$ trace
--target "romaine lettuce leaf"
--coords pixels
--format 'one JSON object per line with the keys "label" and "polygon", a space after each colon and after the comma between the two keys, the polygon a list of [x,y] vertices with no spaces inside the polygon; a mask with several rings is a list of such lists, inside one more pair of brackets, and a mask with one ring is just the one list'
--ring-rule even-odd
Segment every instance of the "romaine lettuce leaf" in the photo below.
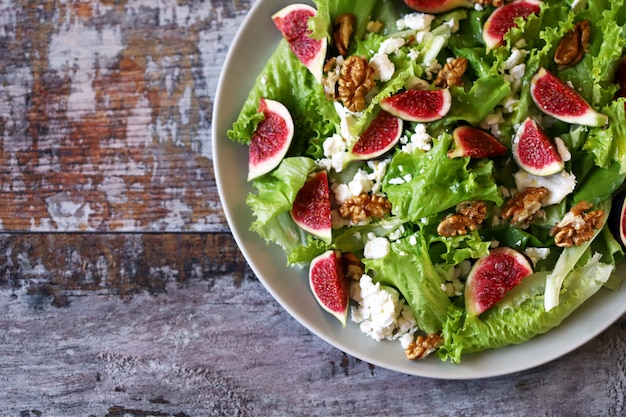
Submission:
{"label": "romaine lettuce leaf", "polygon": [[543,309],[543,295],[537,295],[530,298],[514,309],[505,309],[501,312],[496,308],[491,309],[481,315],[467,316],[463,307],[456,305],[452,305],[443,329],[444,344],[439,348],[438,355],[441,359],[457,363],[461,362],[462,355],[524,342],[557,326],[586,300],[597,292],[611,276],[615,266],[600,262],[600,254],[593,256],[585,266],[575,268],[565,279],[559,305],[547,312]]}

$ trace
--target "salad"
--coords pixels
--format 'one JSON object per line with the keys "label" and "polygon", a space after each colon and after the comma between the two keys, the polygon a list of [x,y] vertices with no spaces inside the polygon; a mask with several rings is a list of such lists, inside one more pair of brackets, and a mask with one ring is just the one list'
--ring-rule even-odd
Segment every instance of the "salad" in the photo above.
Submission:
{"label": "salad", "polygon": [[[255,191],[246,198],[255,219],[250,228],[269,243],[284,248],[287,265],[305,267],[329,249],[354,256],[360,269],[351,284],[351,319],[375,340],[400,340],[407,353],[422,345],[442,360],[458,363],[465,354],[522,343],[559,325],[567,316],[601,288],[617,289],[622,279],[613,272],[624,254],[621,244],[610,231],[607,220],[614,197],[622,190],[626,173],[625,99],[615,97],[622,86],[614,80],[617,67],[626,51],[626,6],[623,1],[542,1],[538,13],[517,19],[500,44],[488,46],[482,35],[485,23],[498,7],[481,3],[434,14],[415,11],[400,0],[315,0],[316,14],[307,21],[310,38],[329,42],[322,75],[313,72],[294,52],[286,39],[282,40],[258,77],[229,133],[229,138],[249,147],[256,129],[265,117],[259,106],[264,99],[282,102],[294,120],[293,139],[279,166],[251,180]],[[355,144],[380,113],[385,99],[410,90],[444,90],[450,93],[449,110],[433,121],[404,121],[398,141],[392,149],[368,159],[356,159],[351,156]],[[483,312],[467,311],[467,286],[474,266],[499,248],[510,248],[528,259],[533,270]],[[606,123],[596,126],[561,121],[538,108],[531,94],[532,78],[545,68],[581,95],[592,108],[606,117]],[[319,171],[327,171],[332,203],[332,239],[318,238],[295,223],[289,212],[306,180]],[[512,152],[520,130],[530,119],[555,142],[563,167],[552,175],[534,175],[522,168]],[[368,64],[373,74],[360,108],[353,108],[333,91],[343,64],[354,56]],[[506,154],[490,157],[450,156],[460,145],[453,133],[460,126],[476,127],[506,147]],[[580,61],[565,66],[553,61],[559,43],[583,21],[588,23]],[[362,195],[375,196],[387,202],[390,208],[382,215],[355,219],[339,214],[342,204]],[[544,188],[546,195],[535,201],[534,210],[519,222],[503,213],[528,189]],[[559,240],[555,232],[595,212],[595,225],[584,238]],[[442,225],[479,201],[480,220],[444,233]],[[467,66],[450,85],[436,86],[439,74],[461,57]],[[347,45],[336,46],[337,17],[352,16],[353,28]]]}

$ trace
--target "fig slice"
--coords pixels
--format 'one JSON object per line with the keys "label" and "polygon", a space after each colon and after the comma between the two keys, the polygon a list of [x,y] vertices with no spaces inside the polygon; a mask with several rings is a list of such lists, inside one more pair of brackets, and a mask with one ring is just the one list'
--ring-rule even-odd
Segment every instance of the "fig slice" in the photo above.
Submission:
{"label": "fig slice", "polygon": [[533,100],[538,108],[546,114],[567,123],[588,126],[605,126],[608,122],[608,116],[597,112],[572,87],[561,80],[542,66],[536,73],[531,80],[530,92]]}
{"label": "fig slice", "polygon": [[289,213],[294,222],[302,229],[330,245],[332,238],[332,229],[330,192],[328,175],[326,171],[322,170],[315,173],[309,176],[302,187],[298,192],[294,201],[292,208]]}
{"label": "fig slice", "polygon": [[314,297],[322,308],[337,318],[345,328],[347,320],[347,316],[349,304],[349,278],[344,274],[341,252],[337,250],[329,250],[314,258],[311,262],[309,269],[309,284]]}
{"label": "fig slice", "polygon": [[541,2],[536,0],[519,0],[509,3],[495,9],[487,19],[483,27],[482,36],[488,50],[492,50],[503,44],[505,34],[511,29],[517,27],[516,19],[521,18],[525,20],[532,14],[539,14],[541,7]]}
{"label": "fig slice", "polygon": [[512,144],[512,153],[515,160],[520,168],[529,173],[538,176],[548,176],[562,171],[564,167],[564,162],[558,151],[555,142],[548,135],[534,120],[527,118],[522,123],[514,136]]}
{"label": "fig slice", "polygon": [[465,286],[465,302],[467,315],[478,315],[486,311],[502,299],[507,292],[519,284],[525,278],[533,273],[533,266],[523,253],[509,247],[499,247],[492,250],[486,255],[476,261],[470,270]]}
{"label": "fig slice", "polygon": [[424,13],[434,14],[446,12],[460,7],[471,8],[475,5],[473,0],[404,0],[404,3],[410,8],[416,11]]}
{"label": "fig slice", "polygon": [[289,149],[294,133],[294,123],[291,115],[288,109],[281,103],[277,101],[269,99],[261,98],[259,104],[259,112],[264,113],[264,118],[257,126],[252,135],[249,150],[248,175],[248,181],[270,172],[279,165]]}
{"label": "fig slice", "polygon": [[323,68],[327,50],[327,42],[326,38],[318,39],[314,39],[310,36],[311,32],[308,26],[309,19],[317,15],[317,10],[311,5],[297,3],[286,6],[271,16],[275,25],[280,31],[289,44],[291,49],[298,58],[309,70],[320,83],[321,81],[323,72]]}
{"label": "fig slice", "polygon": [[447,114],[451,106],[451,92],[447,89],[424,90],[416,89],[409,89],[385,98],[380,103],[381,108],[393,115],[407,121],[418,122],[424,123],[439,120]]}
{"label": "fig slice", "polygon": [[371,122],[361,135],[350,151],[352,160],[365,160],[372,159],[384,154],[393,148],[398,142],[403,130],[403,121],[382,109]]}
{"label": "fig slice", "polygon": [[464,157],[468,156],[472,158],[490,158],[504,155],[508,152],[508,148],[500,142],[497,138],[481,129],[468,125],[456,127],[453,132],[454,148],[447,153],[448,158]]}

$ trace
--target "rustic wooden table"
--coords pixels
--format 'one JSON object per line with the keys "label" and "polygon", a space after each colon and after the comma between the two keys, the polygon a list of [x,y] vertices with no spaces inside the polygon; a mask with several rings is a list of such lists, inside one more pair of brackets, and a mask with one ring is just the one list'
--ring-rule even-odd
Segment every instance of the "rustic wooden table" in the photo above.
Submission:
{"label": "rustic wooden table", "polygon": [[0,205],[0,324],[0,416],[301,416],[305,415],[366,416],[443,415],[626,416],[626,317],[569,355],[537,368],[509,376],[471,381],[445,381],[408,376],[369,365],[338,350],[312,335],[278,305],[251,272],[233,240],[222,212],[213,175],[210,127],[217,79],[230,43],[254,0],[6,0],[0,1]]}

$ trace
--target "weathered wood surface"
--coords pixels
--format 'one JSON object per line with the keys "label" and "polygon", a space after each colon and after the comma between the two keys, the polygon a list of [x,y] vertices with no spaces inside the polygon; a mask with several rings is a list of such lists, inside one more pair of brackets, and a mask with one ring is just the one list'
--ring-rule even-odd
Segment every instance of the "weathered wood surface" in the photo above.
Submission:
{"label": "weathered wood surface", "polygon": [[412,377],[376,367],[349,356],[313,336],[278,305],[249,270],[228,230],[215,189],[210,152],[210,117],[218,74],[230,42],[253,0],[86,0],[82,1],[0,0],[0,223],[0,236],[0,415],[7,416],[347,416],[626,416],[626,318],[577,350],[547,365],[509,376],[475,381],[446,381]]}

